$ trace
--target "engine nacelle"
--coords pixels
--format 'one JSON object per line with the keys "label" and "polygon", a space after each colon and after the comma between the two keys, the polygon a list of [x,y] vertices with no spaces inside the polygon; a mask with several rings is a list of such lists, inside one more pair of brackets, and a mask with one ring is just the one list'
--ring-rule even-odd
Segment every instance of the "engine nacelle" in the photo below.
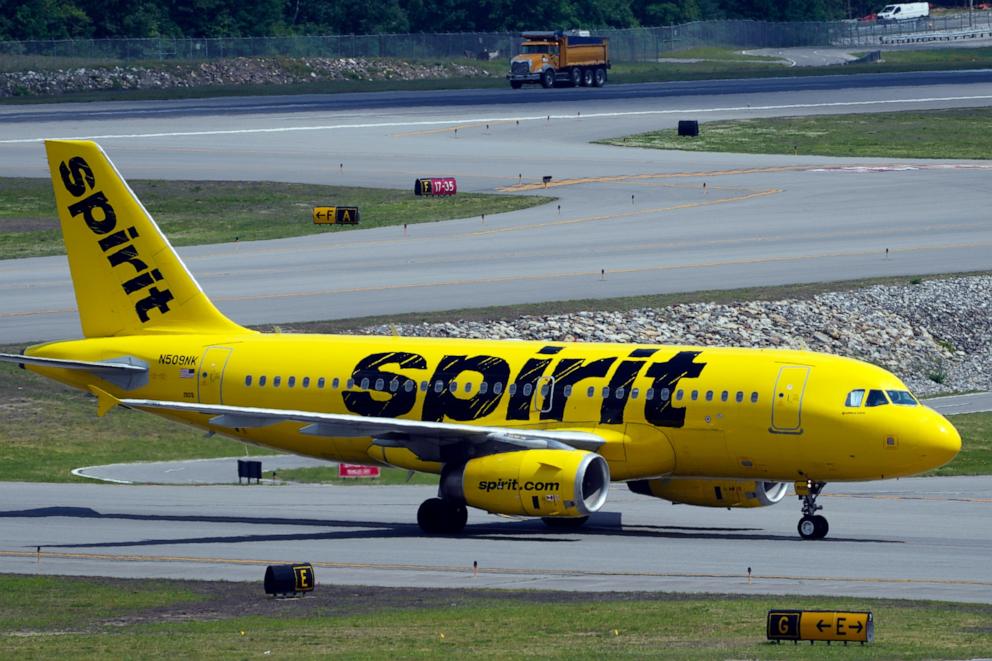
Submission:
{"label": "engine nacelle", "polygon": [[659,478],[626,482],[631,491],[635,493],[660,498],[679,504],[687,504],[706,507],[747,508],[769,506],[781,501],[787,493],[788,483],[740,480],[684,479]]}
{"label": "engine nacelle", "polygon": [[464,502],[468,505],[498,514],[549,517],[581,517],[599,510],[606,501],[610,480],[609,468],[605,459],[597,454],[582,450],[534,449],[489,455],[468,461],[462,469],[443,474],[441,482],[442,497]]}

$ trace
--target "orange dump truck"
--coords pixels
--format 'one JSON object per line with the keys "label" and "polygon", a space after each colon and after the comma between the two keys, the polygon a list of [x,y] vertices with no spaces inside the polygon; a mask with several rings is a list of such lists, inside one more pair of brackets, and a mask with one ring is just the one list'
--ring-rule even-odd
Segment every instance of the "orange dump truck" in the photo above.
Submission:
{"label": "orange dump truck", "polygon": [[562,85],[573,86],[603,86],[607,79],[607,71],[610,67],[607,38],[589,36],[589,32],[572,30],[565,32],[524,32],[520,54],[512,58],[508,78],[512,88],[518,89],[525,83],[539,83],[546,88]]}

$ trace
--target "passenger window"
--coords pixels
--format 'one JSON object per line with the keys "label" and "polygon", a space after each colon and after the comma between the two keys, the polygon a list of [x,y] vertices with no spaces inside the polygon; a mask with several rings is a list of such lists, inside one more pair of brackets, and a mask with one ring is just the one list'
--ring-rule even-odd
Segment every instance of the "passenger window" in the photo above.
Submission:
{"label": "passenger window", "polygon": [[[336,377],[332,381],[332,388],[336,390],[340,385],[340,379]],[[322,377],[319,382],[319,387],[322,388],[324,387],[324,382],[326,381]]]}
{"label": "passenger window", "polygon": [[448,386],[449,390],[449,392],[453,393],[457,393],[458,385],[456,381],[451,381]]}
{"label": "passenger window", "polygon": [[909,391],[889,390],[885,392],[888,394],[889,398],[893,404],[905,406],[916,406],[918,402]]}
{"label": "passenger window", "polygon": [[563,396],[567,398],[567,397],[571,396],[572,390],[573,390],[572,385],[566,385],[563,389]]}
{"label": "passenger window", "polygon": [[296,380],[295,376],[290,376],[287,381],[287,385],[290,389],[291,388],[295,387],[296,381]]}
{"label": "passenger window", "polygon": [[882,390],[873,390],[875,389],[869,391],[865,404],[866,407],[875,407],[885,405],[889,403],[887,398]]}
{"label": "passenger window", "polygon": [[856,408],[860,407],[864,399],[865,389],[855,389],[848,393],[845,402],[846,407]]}
{"label": "passenger window", "polygon": [[382,391],[384,388],[385,383],[383,379],[381,378],[380,378],[376,380],[374,389],[378,391]]}
{"label": "passenger window", "polygon": [[484,381],[480,384],[479,390],[479,394],[486,394],[488,391],[488,383]]}
{"label": "passenger window", "polygon": [[264,387],[266,385],[267,377],[263,375],[259,377],[259,381],[258,384],[260,387]]}
{"label": "passenger window", "polygon": [[607,387],[603,387],[602,392],[602,398],[604,399],[608,399],[610,394],[610,389],[607,385]]}
{"label": "passenger window", "polygon": [[407,379],[404,384],[404,388],[405,392],[412,392],[414,388],[415,384],[413,380]]}
{"label": "passenger window", "polygon": [[422,392],[426,392],[427,391],[429,387],[429,383],[426,381],[421,381],[420,387],[420,391]]}
{"label": "passenger window", "polygon": [[721,401],[723,402],[727,402],[729,398],[729,392],[727,391],[722,391],[721,396]]}
{"label": "passenger window", "polygon": [[593,386],[589,386],[587,390],[586,397],[591,398],[595,396],[595,387]]}
{"label": "passenger window", "polygon": [[351,389],[355,386],[355,382],[353,378],[349,378],[346,383],[347,388]]}
{"label": "passenger window", "polygon": [[757,403],[758,401],[758,393],[756,392],[752,392],[750,397],[751,403]]}
{"label": "passenger window", "polygon": [[671,391],[668,387],[661,389],[659,397],[663,401],[668,401],[671,395]]}
{"label": "passenger window", "polygon": [[631,392],[631,398],[635,400],[637,399],[639,394],[639,390],[637,388],[633,388]]}
{"label": "passenger window", "polygon": [[531,383],[526,383],[523,387],[523,394],[525,397],[530,396],[533,391],[533,387]]}
{"label": "passenger window", "polygon": [[694,389],[691,393],[691,400],[695,402],[698,398],[698,391]]}
{"label": "passenger window", "polygon": [[743,391],[738,391],[736,394],[735,399],[737,403],[742,403],[744,399],[744,395]]}
{"label": "passenger window", "polygon": [[626,391],[623,387],[618,387],[620,388],[617,388],[614,395],[616,399],[620,400],[623,399],[624,395]]}
{"label": "passenger window", "polygon": [[649,388],[645,393],[645,399],[649,401],[653,400],[655,392],[654,388]]}
{"label": "passenger window", "polygon": [[434,388],[434,392],[436,393],[440,393],[444,390],[444,385],[443,381],[439,380],[438,379],[435,383]]}
{"label": "passenger window", "polygon": [[493,384],[493,391],[496,395],[500,395],[502,393],[503,389],[503,384],[500,382],[496,382],[498,383]]}
{"label": "passenger window", "polygon": [[540,393],[542,397],[548,397],[549,387],[547,384],[543,384],[540,389]]}
{"label": "passenger window", "polygon": [[248,374],[245,378],[245,386],[251,386],[252,382],[252,376]]}
{"label": "passenger window", "polygon": [[517,390],[517,385],[516,383],[513,383],[509,384],[507,392],[511,397],[515,395]]}
{"label": "passenger window", "polygon": [[714,395],[713,391],[707,391],[705,397],[708,402],[713,400],[713,395]]}
{"label": "passenger window", "polygon": [[680,389],[680,390],[676,391],[676,397],[675,397],[677,401],[682,401],[682,400],[684,396],[684,391]]}
{"label": "passenger window", "polygon": [[303,388],[309,388],[309,386],[311,381],[310,377],[304,377],[302,380],[301,384]]}
{"label": "passenger window", "polygon": [[[324,377],[320,377],[319,379],[318,377],[317,385],[318,389],[322,389],[326,386],[325,385],[326,382]],[[335,382],[337,381],[335,378]]]}
{"label": "passenger window", "polygon": [[393,379],[390,383],[389,387],[390,391],[396,393],[399,389],[399,383],[397,379]]}
{"label": "passenger window", "polygon": [[279,387],[281,383],[281,376],[275,376],[273,379],[273,387]]}
{"label": "passenger window", "polygon": [[463,391],[466,393],[471,393],[472,389],[472,385],[469,381],[464,384]]}

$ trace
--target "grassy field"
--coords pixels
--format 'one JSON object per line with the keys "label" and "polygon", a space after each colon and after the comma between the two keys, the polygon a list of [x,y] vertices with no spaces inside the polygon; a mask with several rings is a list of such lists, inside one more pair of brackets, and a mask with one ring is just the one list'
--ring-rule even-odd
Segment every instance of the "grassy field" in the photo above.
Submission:
{"label": "grassy field", "polygon": [[945,158],[992,159],[992,131],[986,130],[992,120],[992,108],[966,108],[945,110],[791,117],[707,122],[700,125],[700,135],[694,138],[678,136],[674,128],[599,141],[611,145],[675,150],[839,156],[844,157]]}
{"label": "grassy field", "polygon": [[[660,58],[701,58],[699,62],[646,62],[614,63],[609,79],[614,84],[753,77],[837,75],[867,73],[992,68],[992,48],[970,48],[911,51],[886,51],[882,62],[810,67],[787,67],[771,58],[742,55],[737,49],[719,48],[702,48],[658,52]],[[468,59],[462,63],[482,68],[490,74],[486,77],[437,79],[405,81],[399,80],[343,80],[281,85],[248,85],[212,86],[158,90],[107,90],[64,94],[41,97],[19,96],[0,98],[0,104],[15,104],[50,102],[199,98],[235,95],[268,95],[395,91],[424,91],[448,89],[506,88],[510,94],[505,75],[508,69],[508,58],[489,62]],[[102,60],[93,61],[63,58],[26,58],[19,56],[1,56],[0,71],[13,71],[64,68],[74,66],[111,66],[121,64],[146,64],[154,66],[167,66],[162,63],[117,62]]]}
{"label": "grassy field", "polygon": [[[175,246],[277,238],[408,223],[412,224],[509,212],[549,202],[555,198],[537,196],[516,196],[463,193],[447,198],[414,197],[412,179],[408,190],[293,184],[272,182],[170,181],[136,181],[128,182]],[[51,184],[48,179],[0,178],[0,259],[63,253]],[[359,226],[315,226],[312,221],[312,206],[359,206],[362,218]],[[327,179],[337,176],[338,161],[328,165]]]}
{"label": "grassy field", "polygon": [[[326,586],[299,600],[275,600],[264,597],[256,584],[0,576],[0,629],[5,655],[11,658],[250,658],[268,656],[275,658],[434,658],[438,657],[599,659],[639,657],[694,659],[758,658],[767,659],[955,659],[988,656],[992,651],[992,609],[989,605],[861,599],[632,593],[628,594],[475,590],[448,590]],[[877,641],[867,646],[777,645],[765,641],[766,612],[773,607],[873,611]]]}

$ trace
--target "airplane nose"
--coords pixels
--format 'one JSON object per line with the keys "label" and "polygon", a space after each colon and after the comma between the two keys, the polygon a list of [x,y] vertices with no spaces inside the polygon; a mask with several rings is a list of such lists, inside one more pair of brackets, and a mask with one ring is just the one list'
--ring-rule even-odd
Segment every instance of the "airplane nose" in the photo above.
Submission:
{"label": "airplane nose", "polygon": [[934,412],[935,422],[927,440],[927,447],[934,460],[934,468],[941,466],[951,461],[960,452],[962,444],[960,434],[952,424],[940,414]]}

